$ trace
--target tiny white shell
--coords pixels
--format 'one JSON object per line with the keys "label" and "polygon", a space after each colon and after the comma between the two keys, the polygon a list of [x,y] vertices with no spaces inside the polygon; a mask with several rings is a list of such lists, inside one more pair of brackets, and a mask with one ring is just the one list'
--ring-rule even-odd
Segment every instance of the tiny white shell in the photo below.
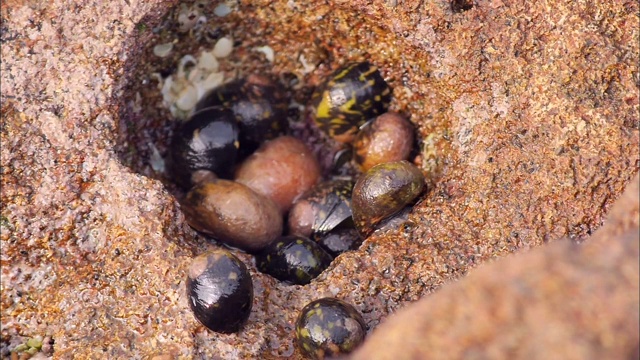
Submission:
{"label": "tiny white shell", "polygon": [[188,64],[196,65],[197,64],[197,60],[191,55],[184,55],[180,60],[178,68],[178,72],[177,76],[180,78],[184,78],[186,77],[185,70]]}
{"label": "tiny white shell", "polygon": [[232,9],[225,3],[219,3],[214,10],[214,14],[219,17],[223,17],[231,13]]}
{"label": "tiny white shell", "polygon": [[165,171],[165,162],[157,148],[153,143],[149,143],[149,148],[150,148],[152,152],[149,161],[152,168],[155,172],[160,173],[164,173]]}
{"label": "tiny white shell", "polygon": [[211,90],[223,84],[224,78],[224,73],[210,73],[204,81],[196,83],[195,85],[197,89],[198,97],[198,101]]}
{"label": "tiny white shell", "polygon": [[165,79],[162,88],[161,92],[163,96],[163,100],[168,103],[172,102],[173,98],[171,90],[173,86],[173,78],[172,76]]}
{"label": "tiny white shell", "polygon": [[233,41],[230,39],[226,37],[221,37],[217,42],[214,47],[213,51],[213,55],[218,58],[224,58],[230,55],[233,49]]}
{"label": "tiny white shell", "polygon": [[269,46],[263,46],[261,47],[255,47],[254,50],[261,52],[265,55],[266,59],[270,62],[273,62],[274,58],[274,50]]}
{"label": "tiny white shell", "polygon": [[194,86],[189,86],[183,89],[178,98],[175,104],[177,108],[182,109],[180,110],[188,111],[194,108],[198,100],[198,92]]}
{"label": "tiny white shell", "polygon": [[160,44],[156,45],[153,49],[154,56],[155,55],[159,57],[165,57],[170,53],[173,48],[173,43],[171,42],[167,42],[169,43]]}
{"label": "tiny white shell", "polygon": [[184,33],[190,30],[196,25],[198,21],[199,13],[197,10],[188,8],[182,8],[177,20],[178,20],[178,27],[179,27],[178,31]]}
{"label": "tiny white shell", "polygon": [[303,67],[303,74],[307,74],[313,71],[316,67],[315,65],[308,63],[304,55],[300,53],[299,60]]}
{"label": "tiny white shell", "polygon": [[198,63],[198,67],[199,67],[207,71],[216,72],[217,72],[219,68],[219,64],[216,58],[213,53],[214,52],[203,52],[200,56]]}

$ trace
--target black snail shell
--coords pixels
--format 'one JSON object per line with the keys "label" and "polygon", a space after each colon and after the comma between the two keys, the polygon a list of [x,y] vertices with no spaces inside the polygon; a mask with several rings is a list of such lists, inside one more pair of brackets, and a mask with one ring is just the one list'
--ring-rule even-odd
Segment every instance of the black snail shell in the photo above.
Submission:
{"label": "black snail shell", "polygon": [[194,259],[189,269],[186,285],[190,308],[198,321],[212,331],[223,333],[230,333],[238,331],[249,317],[253,302],[253,287],[252,280],[246,266],[239,259],[229,252],[224,250],[218,250],[198,256]]}
{"label": "black snail shell", "polygon": [[297,236],[285,236],[279,238],[260,253],[256,257],[257,268],[262,272],[267,274],[281,281],[293,284],[304,285],[309,283],[312,279],[316,277],[329,266],[333,258],[316,243],[308,238]]}
{"label": "black snail shell", "polygon": [[196,104],[196,111],[212,107],[222,107],[232,110],[240,126],[240,143],[241,151],[245,154],[250,154],[265,140],[273,139],[287,132],[288,128],[287,114],[288,102],[282,89],[267,77],[258,75],[251,75],[245,79],[239,79],[216,88]]}
{"label": "black snail shell", "polygon": [[322,235],[333,229],[341,223],[352,216],[351,209],[351,195],[353,187],[353,182],[349,180],[333,180],[324,182],[318,184],[296,201],[289,213],[288,221],[289,233],[308,237]]}
{"label": "black snail shell", "polygon": [[363,342],[366,334],[366,326],[360,313],[350,304],[335,298],[322,298],[307,304],[302,310],[296,322],[296,337],[298,347],[302,353],[313,359],[317,359],[350,353]]}
{"label": "black snail shell", "polygon": [[173,135],[168,162],[169,170],[175,181],[184,188],[189,188],[191,184],[191,175],[198,170],[208,170],[221,177],[228,177],[235,163],[239,144],[238,140],[239,129],[233,113],[229,110],[221,108],[210,108],[194,113]]}
{"label": "black snail shell", "polygon": [[376,67],[366,61],[358,63],[351,63],[339,69],[331,75],[330,79],[313,94],[314,107],[315,111],[313,115],[316,125],[331,137],[340,142],[347,143],[353,139],[359,127],[369,119],[373,118],[387,111],[391,100],[391,90]]}
{"label": "black snail shell", "polygon": [[376,165],[360,176],[355,185],[352,195],[352,208],[354,224],[363,237],[368,236],[373,230],[373,226],[382,220],[396,213],[412,202],[423,190],[425,181],[424,176],[418,168],[407,161],[403,160]]}
{"label": "black snail shell", "polygon": [[352,221],[347,221],[350,226],[343,226],[344,224],[319,237],[314,237],[314,240],[326,251],[330,254],[335,257],[346,251],[355,250],[361,245],[362,239],[357,231],[353,226]]}
{"label": "black snail shell", "polygon": [[193,187],[187,194],[181,204],[181,208],[189,224],[197,230],[203,232],[228,245],[242,249],[249,252],[261,250],[282,234],[282,216],[275,203],[244,185],[233,181],[216,179],[210,179]]}

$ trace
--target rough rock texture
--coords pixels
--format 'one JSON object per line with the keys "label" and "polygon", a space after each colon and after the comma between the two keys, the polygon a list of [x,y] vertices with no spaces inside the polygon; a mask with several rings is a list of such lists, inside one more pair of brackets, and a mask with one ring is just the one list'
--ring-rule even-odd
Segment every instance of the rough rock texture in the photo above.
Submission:
{"label": "rough rock texture", "polygon": [[[1,356],[33,336],[51,337],[55,358],[153,358],[238,358],[299,357],[293,346],[293,324],[299,310],[309,301],[328,293],[355,304],[371,329],[401,305],[437,291],[444,282],[457,280],[478,264],[566,237],[578,242],[588,239],[638,168],[638,55],[638,3],[634,1],[588,2],[477,1],[467,10],[453,11],[449,1],[337,1],[333,2],[257,1],[239,6],[247,17],[247,34],[271,39],[276,55],[273,71],[288,71],[298,55],[287,51],[315,36],[309,46],[321,47],[325,62],[307,79],[312,84],[345,59],[371,58],[394,88],[394,110],[409,114],[419,131],[421,151],[415,161],[430,176],[429,189],[400,228],[369,237],[359,250],[339,256],[328,270],[309,286],[285,286],[257,272],[249,255],[236,252],[252,271],[255,290],[254,310],[245,329],[238,334],[220,335],[206,331],[190,314],[183,287],[190,258],[213,246],[186,225],[170,186],[164,186],[149,164],[149,138],[161,120],[133,114],[132,107],[161,108],[159,102],[136,103],[134,87],[156,87],[133,75],[144,71],[155,34],[151,30],[177,1],[79,1],[6,1],[2,3],[1,48],[1,218]],[[573,245],[564,244],[548,250],[558,256]],[[575,254],[567,260],[578,269],[583,255]],[[263,45],[248,36],[250,46]],[[602,281],[614,281],[603,274]]]}
{"label": "rough rock texture", "polygon": [[628,359],[637,358],[640,341],[640,275],[639,178],[635,177],[623,197],[615,204],[604,226],[595,233],[586,244],[577,245],[568,241],[562,241],[490,264],[470,273],[468,277],[400,311],[374,331],[366,343],[352,358],[357,359],[398,359],[398,353],[404,359],[459,359],[464,358],[519,359]]}

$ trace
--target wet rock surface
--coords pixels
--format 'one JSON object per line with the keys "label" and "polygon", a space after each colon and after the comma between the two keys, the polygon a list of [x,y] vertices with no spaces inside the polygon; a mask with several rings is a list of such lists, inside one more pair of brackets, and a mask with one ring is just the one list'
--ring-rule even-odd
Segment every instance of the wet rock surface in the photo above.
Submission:
{"label": "wet rock surface", "polygon": [[404,358],[419,359],[485,358],[498,359],[545,359],[556,357],[567,359],[599,359],[606,358],[629,359],[637,357],[640,321],[640,269],[638,260],[640,256],[639,199],[639,180],[636,176],[620,201],[616,203],[604,225],[585,243],[580,245],[564,240],[481,267],[459,282],[445,286],[439,291],[400,311],[379,327],[352,359],[397,359],[400,352]]}
{"label": "wet rock surface", "polygon": [[[243,4],[257,20],[251,25],[272,36],[291,27],[317,31],[319,39],[352,38],[354,50],[367,43],[399,100],[391,110],[409,112],[422,146],[415,163],[430,175],[427,191],[400,227],[371,235],[357,251],[341,254],[321,276],[306,286],[287,286],[257,271],[249,254],[233,251],[248,266],[253,278],[255,295],[252,314],[241,333],[225,335],[208,332],[190,313],[185,292],[186,271],[193,257],[217,246],[187,227],[172,188],[163,185],[149,161],[149,139],[171,132],[157,127],[151,117],[135,116],[127,109],[140,106],[129,88],[140,80],[134,77],[155,26],[176,1],[50,2],[46,4],[10,1],[2,3],[1,126],[1,286],[2,356],[32,337],[54,339],[47,352],[59,358],[154,358],[255,358],[300,357],[294,346],[294,321],[306,303],[323,296],[334,296],[353,304],[362,314],[370,331],[399,307],[425,296],[438,298],[441,285],[465,277],[468,271],[481,263],[540,246],[557,258],[575,249],[567,260],[577,278],[593,273],[583,260],[600,245],[589,236],[600,226],[609,209],[638,170],[638,4],[633,1],[597,4],[513,1],[482,1],[453,10],[449,2],[337,1],[322,5],[280,1]],[[610,274],[598,279],[614,288],[626,283],[615,274],[620,265],[609,261],[625,249],[637,252],[637,240],[616,241],[611,253],[592,254]],[[327,58],[360,56],[344,42]],[[369,26],[345,26],[357,14]],[[565,243],[544,245],[567,237],[585,248]],[[397,45],[404,53],[387,52],[389,42]],[[595,348],[583,347],[589,356],[600,355]],[[152,102],[144,107],[162,107]]]}

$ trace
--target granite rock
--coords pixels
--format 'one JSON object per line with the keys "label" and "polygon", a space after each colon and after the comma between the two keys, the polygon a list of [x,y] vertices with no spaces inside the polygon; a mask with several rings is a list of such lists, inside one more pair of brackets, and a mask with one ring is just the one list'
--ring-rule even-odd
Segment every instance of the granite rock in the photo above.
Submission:
{"label": "granite rock", "polygon": [[640,277],[639,178],[635,177],[623,197],[615,204],[607,221],[586,243],[579,245],[566,240],[500,260],[472,271],[466,278],[456,283],[445,286],[437,292],[399,311],[377,328],[351,359],[460,359],[464,358],[485,359],[547,359],[552,358],[575,359],[629,359],[637,357],[640,340]]}
{"label": "granite rock", "polygon": [[[393,110],[407,115],[418,130],[419,150],[414,162],[429,176],[428,190],[400,226],[372,234],[357,251],[340,255],[328,270],[308,286],[286,286],[256,271],[251,255],[235,252],[250,267],[255,287],[254,309],[245,328],[239,334],[223,335],[212,333],[200,326],[189,311],[184,286],[189,260],[216,245],[189,228],[179,208],[178,193],[154,163],[152,142],[163,155],[171,132],[168,115],[150,71],[172,72],[175,58],[154,59],[152,50],[162,36],[174,36],[165,21],[179,2],[134,0],[71,2],[56,0],[50,2],[6,1],[1,4],[1,164],[0,213],[1,357],[36,336],[51,340],[46,354],[61,358],[299,358],[293,344],[293,324],[300,309],[310,301],[327,294],[348,301],[361,311],[370,331],[400,306],[438,292],[442,284],[460,279],[479,264],[567,238],[579,244],[590,237],[639,168],[638,123],[638,3],[633,1],[589,3],[577,2],[479,1],[452,9],[450,1],[333,1],[323,2],[267,1],[241,2],[227,20],[217,20],[224,31],[231,31],[240,47],[233,52],[252,59],[235,71],[293,72],[312,87],[344,61],[367,59],[377,64],[394,90]],[[183,44],[190,34],[176,35],[175,51],[195,52],[201,43]],[[276,55],[272,64],[250,49],[269,44]],[[562,243],[548,250],[558,255],[573,245]],[[300,69],[301,54],[312,63]]]}

